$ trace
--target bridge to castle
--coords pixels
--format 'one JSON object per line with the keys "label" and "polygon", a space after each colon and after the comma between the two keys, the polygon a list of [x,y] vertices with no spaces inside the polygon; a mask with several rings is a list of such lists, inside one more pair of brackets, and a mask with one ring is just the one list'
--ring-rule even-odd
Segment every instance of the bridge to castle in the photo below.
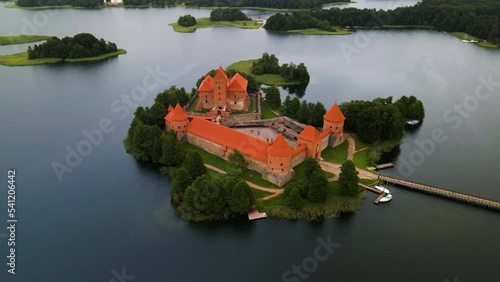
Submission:
{"label": "bridge to castle", "polygon": [[500,210],[500,202],[488,199],[467,194],[453,191],[432,186],[418,183],[393,177],[383,175],[379,175],[379,180],[386,181],[390,183],[406,187],[417,191],[426,192],[461,201],[482,206],[489,208],[496,209]]}

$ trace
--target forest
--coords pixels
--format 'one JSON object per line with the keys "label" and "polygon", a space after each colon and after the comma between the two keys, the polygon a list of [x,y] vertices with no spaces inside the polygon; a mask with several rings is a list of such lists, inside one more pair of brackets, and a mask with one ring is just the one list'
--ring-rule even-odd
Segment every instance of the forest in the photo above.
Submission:
{"label": "forest", "polygon": [[348,27],[379,27],[390,25],[429,26],[439,30],[450,32],[465,32],[476,37],[485,39],[496,44],[500,43],[500,1],[492,0],[467,1],[463,0],[424,0],[414,6],[385,11],[381,10],[349,8],[344,9],[332,8],[328,10],[319,10],[300,11],[283,14],[279,13],[272,16],[268,19],[264,27],[269,30],[284,31],[297,29],[314,28],[331,31],[335,26]]}
{"label": "forest", "polygon": [[27,7],[50,6],[56,6],[71,5],[77,7],[93,8],[101,6],[104,3],[100,0],[17,0],[16,4],[21,7]]}
{"label": "forest", "polygon": [[65,37],[61,39],[57,37],[52,37],[45,42],[39,45],[34,45],[34,47],[28,47],[28,59],[53,58],[79,58],[94,57],[118,51],[116,44],[111,42],[108,42],[101,38],[99,40],[91,34],[87,33],[81,33],[71,37]]}

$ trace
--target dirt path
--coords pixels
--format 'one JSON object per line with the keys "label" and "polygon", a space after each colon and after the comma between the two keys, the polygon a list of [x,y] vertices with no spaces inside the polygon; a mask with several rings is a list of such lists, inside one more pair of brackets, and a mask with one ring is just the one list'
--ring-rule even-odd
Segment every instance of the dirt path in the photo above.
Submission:
{"label": "dirt path", "polygon": [[[279,189],[268,188],[261,186],[249,181],[245,181],[251,188],[266,192],[271,193],[271,195],[266,196],[260,199],[265,200],[276,197],[283,193],[284,189],[283,188]],[[209,169],[210,169],[222,174],[227,174],[227,172],[211,165],[205,163],[204,165]]]}
{"label": "dirt path", "polygon": [[[338,176],[340,175],[340,169],[341,165],[339,164],[335,164],[323,161],[320,161],[320,165],[323,170],[330,172],[336,175],[336,176],[329,179],[330,182],[338,180]],[[364,179],[370,179],[374,180],[379,179],[377,175],[362,169],[356,168],[359,174],[358,173],[359,178]]]}
{"label": "dirt path", "polygon": [[353,138],[348,134],[345,134],[346,138],[348,142],[348,154],[347,159],[352,161],[353,159],[354,154],[356,153],[355,146],[355,142]]}

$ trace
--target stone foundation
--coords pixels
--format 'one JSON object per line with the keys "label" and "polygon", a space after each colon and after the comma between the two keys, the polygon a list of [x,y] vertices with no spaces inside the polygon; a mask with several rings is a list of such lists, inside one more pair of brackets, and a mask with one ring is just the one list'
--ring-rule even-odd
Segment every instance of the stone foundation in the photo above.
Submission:
{"label": "stone foundation", "polygon": [[280,187],[284,186],[287,182],[291,180],[295,174],[295,172],[292,168],[288,173],[283,174],[279,174],[277,175],[270,172],[267,169],[262,172],[262,178]]}

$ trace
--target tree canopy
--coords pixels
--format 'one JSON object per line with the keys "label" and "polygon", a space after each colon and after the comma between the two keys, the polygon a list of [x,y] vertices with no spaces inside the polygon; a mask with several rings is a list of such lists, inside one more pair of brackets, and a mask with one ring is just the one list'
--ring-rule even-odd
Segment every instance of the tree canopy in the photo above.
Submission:
{"label": "tree canopy", "polygon": [[188,14],[189,15],[180,16],[177,22],[180,26],[182,26],[187,27],[196,25],[196,19],[192,16]]}
{"label": "tree canopy", "polygon": [[500,2],[495,0],[468,1],[464,0],[423,0],[415,5],[408,7],[402,7],[392,10],[359,9],[355,8],[332,8],[328,10],[320,9],[305,11],[299,11],[291,13],[278,13],[270,17],[266,22],[265,29],[281,31],[310,28],[317,28],[331,31],[336,26],[343,26],[354,27],[358,26],[369,27],[381,27],[385,25],[400,25],[429,26],[450,32],[465,32],[471,35],[499,44],[500,40]]}
{"label": "tree canopy", "polygon": [[45,42],[39,45],[34,45],[34,48],[28,47],[28,59],[51,58],[77,58],[94,57],[118,51],[116,44],[111,42],[108,42],[101,38],[99,40],[91,34],[87,33],[81,33],[71,37],[65,37],[61,39],[57,37],[52,37]]}
{"label": "tree canopy", "polygon": [[310,78],[307,68],[303,62],[296,66],[294,63],[284,64],[280,66],[278,58],[273,54],[269,55],[267,52],[263,53],[262,57],[252,64],[252,73],[256,75],[271,74],[278,74],[285,78],[286,81],[291,81],[298,82],[306,84],[309,82]]}
{"label": "tree canopy", "polygon": [[349,196],[356,196],[359,192],[358,186],[359,182],[358,171],[357,173],[355,165],[352,161],[348,160],[342,164],[341,168],[341,172],[339,176],[339,180],[338,180],[341,185],[343,194]]}
{"label": "tree canopy", "polygon": [[250,20],[250,18],[244,14],[241,10],[233,8],[226,8],[222,9],[220,8],[218,9],[212,10],[210,14],[210,20],[213,21],[241,21]]}

